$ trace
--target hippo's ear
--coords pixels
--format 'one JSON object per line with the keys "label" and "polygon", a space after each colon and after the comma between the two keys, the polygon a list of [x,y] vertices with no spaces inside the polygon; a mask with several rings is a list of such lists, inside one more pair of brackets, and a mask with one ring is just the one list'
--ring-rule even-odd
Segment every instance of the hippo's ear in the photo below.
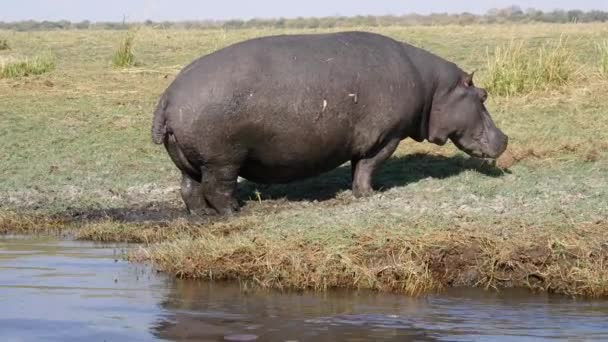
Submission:
{"label": "hippo's ear", "polygon": [[474,85],[473,82],[473,78],[476,71],[474,71],[469,74],[468,74],[464,77],[462,82],[465,87],[470,87]]}

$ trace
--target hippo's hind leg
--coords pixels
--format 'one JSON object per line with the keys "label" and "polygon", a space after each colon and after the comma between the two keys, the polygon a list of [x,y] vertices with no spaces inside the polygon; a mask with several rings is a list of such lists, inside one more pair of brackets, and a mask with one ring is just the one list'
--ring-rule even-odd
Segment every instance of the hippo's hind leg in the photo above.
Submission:
{"label": "hippo's hind leg", "polygon": [[201,183],[197,181],[190,177],[187,173],[183,172],[182,174],[181,191],[181,195],[184,202],[189,213],[192,214],[202,216],[211,215],[215,214],[214,210],[208,206],[203,194]]}
{"label": "hippo's hind leg", "polygon": [[212,164],[208,164],[202,167],[202,188],[204,196],[207,201],[219,214],[226,215],[232,215],[239,209],[239,205],[235,196],[236,192],[238,173],[240,165],[226,164],[220,165]]}
{"label": "hippo's hind leg", "polygon": [[165,146],[169,155],[175,164],[182,172],[181,195],[189,214],[193,214],[202,216],[216,213],[207,204],[204,197],[197,169],[191,165],[178,145],[175,137],[173,134],[169,134],[165,141]]}
{"label": "hippo's hind leg", "polygon": [[360,197],[367,196],[373,193],[372,180],[373,175],[378,166],[390,157],[397,147],[400,140],[396,138],[390,140],[385,144],[374,150],[366,156],[362,158],[352,159],[351,162],[352,173],[353,177],[352,190],[355,197]]}

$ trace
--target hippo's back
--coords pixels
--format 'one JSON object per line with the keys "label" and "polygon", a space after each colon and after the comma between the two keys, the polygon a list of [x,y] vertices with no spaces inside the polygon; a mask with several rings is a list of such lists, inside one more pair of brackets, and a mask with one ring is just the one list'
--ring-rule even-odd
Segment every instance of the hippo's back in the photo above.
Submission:
{"label": "hippo's back", "polygon": [[[358,75],[359,80],[371,72],[378,73],[386,72],[385,77],[390,75],[391,67],[402,63],[403,46],[389,37],[365,32],[340,32],[327,34],[282,35],[256,38],[231,45],[196,60],[182,70],[168,89],[176,99],[191,102],[195,96],[204,102],[217,100],[224,90],[232,94],[237,90],[257,90],[269,92],[278,91],[291,94],[304,91],[300,86],[321,86],[320,82],[327,86],[337,83],[353,82],[352,77]],[[324,84],[328,80],[333,80],[331,84]],[[207,95],[202,98],[196,95]]]}

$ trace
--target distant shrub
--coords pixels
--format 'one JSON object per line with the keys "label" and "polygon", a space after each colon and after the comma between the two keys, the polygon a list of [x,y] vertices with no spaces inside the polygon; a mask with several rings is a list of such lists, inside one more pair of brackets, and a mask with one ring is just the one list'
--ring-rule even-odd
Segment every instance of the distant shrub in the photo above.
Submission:
{"label": "distant shrub", "polygon": [[486,87],[491,93],[509,96],[541,89],[547,89],[567,83],[573,74],[572,61],[572,52],[564,45],[564,40],[560,38],[559,42],[552,44],[546,44],[533,50],[526,48],[523,41],[516,42],[512,41],[508,44],[496,47],[493,56],[488,52]]}
{"label": "distant shrub", "polygon": [[135,39],[136,35],[136,30],[129,30],[121,41],[119,46],[112,58],[112,64],[116,67],[124,68],[133,66],[135,65],[134,44]]}
{"label": "distant shrub", "polygon": [[9,50],[10,48],[10,46],[7,39],[1,38],[0,39],[0,51],[5,50]]}
{"label": "distant shrub", "polygon": [[602,43],[598,43],[597,46],[598,57],[599,65],[599,72],[601,76],[608,79],[608,41],[603,41]]}
{"label": "distant shrub", "polygon": [[282,28],[354,27],[364,26],[373,27],[419,25],[443,25],[458,24],[463,25],[497,23],[542,22],[553,23],[567,23],[608,22],[608,11],[593,10],[589,11],[571,10],[556,10],[545,12],[531,8],[524,10],[517,6],[510,6],[502,9],[491,9],[485,14],[459,13],[434,13],[426,15],[418,14],[346,17],[340,16],[317,18],[293,18],[234,20],[201,20],[197,21],[161,22],[156,23],[150,20],[140,23],[118,22],[98,22],[92,23],[85,21],[78,23],[72,23],[64,20],[55,22],[47,21],[41,21],[0,22],[0,29],[23,31],[71,29],[71,28],[84,29],[91,27],[98,29],[119,30],[126,30],[139,26],[187,29],[217,28],[222,27],[226,29],[267,28],[269,27]]}
{"label": "distant shrub", "polygon": [[46,54],[31,58],[17,58],[13,57],[5,58],[0,58],[0,78],[17,78],[43,74],[54,70],[56,66],[55,59],[51,54]]}

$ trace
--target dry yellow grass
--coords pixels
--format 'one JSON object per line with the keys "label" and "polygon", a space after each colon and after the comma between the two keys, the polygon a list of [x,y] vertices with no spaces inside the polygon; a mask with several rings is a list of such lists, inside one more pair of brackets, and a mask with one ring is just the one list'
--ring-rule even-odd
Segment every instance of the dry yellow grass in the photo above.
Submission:
{"label": "dry yellow grass", "polygon": [[207,233],[195,239],[183,238],[142,249],[132,254],[131,260],[151,262],[163,271],[172,273],[179,277],[189,277],[213,280],[232,280],[249,281],[260,287],[282,289],[288,288],[322,290],[334,288],[368,289],[397,292],[414,295],[437,291],[453,286],[472,286],[494,289],[518,287],[569,295],[599,297],[608,295],[608,230],[605,224],[601,226],[581,226],[572,232],[553,234],[531,232],[506,236],[484,233],[481,226],[476,231],[456,229],[448,232],[436,232],[419,235],[408,235],[398,231],[407,227],[373,228],[353,236],[348,244],[318,244],[307,242],[294,236],[282,239],[269,239],[263,236],[223,236]]}

